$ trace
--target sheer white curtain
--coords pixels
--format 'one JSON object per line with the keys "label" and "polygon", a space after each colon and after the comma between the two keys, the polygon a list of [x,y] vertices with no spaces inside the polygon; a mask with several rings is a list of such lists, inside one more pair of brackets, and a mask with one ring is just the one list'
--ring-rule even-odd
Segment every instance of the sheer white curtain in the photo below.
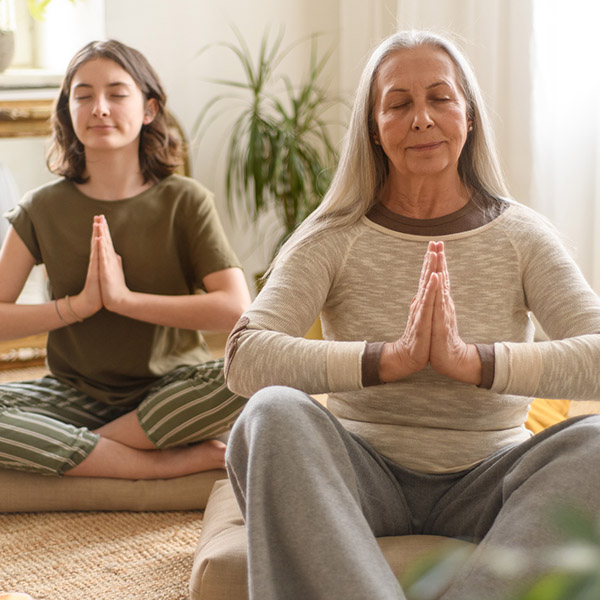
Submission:
{"label": "sheer white curtain", "polygon": [[472,62],[494,122],[499,151],[512,195],[519,201],[533,207],[548,217],[564,236],[588,281],[600,292],[600,71],[597,67],[600,4],[585,0],[414,0],[340,0],[341,57],[342,86],[351,90],[357,79],[364,60],[375,43],[396,29],[423,28],[452,35]]}
{"label": "sheer white curtain", "polygon": [[600,78],[597,65],[600,5],[586,0],[534,0],[534,41],[533,48],[535,117],[533,121],[534,131],[534,206],[549,217],[566,238],[583,272],[596,291],[600,292]]}

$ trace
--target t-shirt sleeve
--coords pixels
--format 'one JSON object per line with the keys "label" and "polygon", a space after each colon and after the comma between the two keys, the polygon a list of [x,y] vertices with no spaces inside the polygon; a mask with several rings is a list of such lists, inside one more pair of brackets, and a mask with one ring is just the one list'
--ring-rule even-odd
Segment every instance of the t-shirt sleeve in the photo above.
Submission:
{"label": "t-shirt sleeve", "polygon": [[5,217],[13,227],[28,249],[31,253],[35,260],[36,264],[41,264],[43,261],[42,256],[33,222],[30,216],[28,209],[29,196],[27,194],[18,205],[4,214]]}
{"label": "t-shirt sleeve", "polygon": [[228,240],[217,212],[212,193],[198,184],[196,191],[190,198],[183,216],[184,222],[180,225],[185,230],[197,285],[202,286],[202,279],[208,274],[234,267],[240,267],[240,263]]}

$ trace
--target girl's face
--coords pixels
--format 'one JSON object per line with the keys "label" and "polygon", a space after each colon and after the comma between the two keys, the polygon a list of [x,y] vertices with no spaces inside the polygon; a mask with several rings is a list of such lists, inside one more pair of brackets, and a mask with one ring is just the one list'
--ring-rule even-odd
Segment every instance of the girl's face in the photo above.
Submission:
{"label": "girl's face", "polygon": [[111,59],[100,58],[88,61],[79,68],[72,79],[69,96],[69,110],[75,133],[80,142],[85,146],[86,154],[92,151],[106,151],[130,148],[138,150],[140,133],[142,125],[150,123],[156,115],[157,105],[154,99],[146,100],[141,90],[129,73]]}

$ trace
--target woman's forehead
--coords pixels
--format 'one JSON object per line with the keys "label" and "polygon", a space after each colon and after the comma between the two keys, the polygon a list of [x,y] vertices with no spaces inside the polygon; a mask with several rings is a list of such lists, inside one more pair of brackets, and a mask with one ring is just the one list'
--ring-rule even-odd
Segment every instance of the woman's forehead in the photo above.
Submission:
{"label": "woman's forehead", "polygon": [[430,46],[421,46],[413,48],[400,49],[387,56],[380,64],[375,81],[377,85],[386,84],[411,86],[416,83],[427,86],[438,81],[443,81],[451,85],[456,85],[458,81],[457,70],[453,61],[445,51],[439,48]]}

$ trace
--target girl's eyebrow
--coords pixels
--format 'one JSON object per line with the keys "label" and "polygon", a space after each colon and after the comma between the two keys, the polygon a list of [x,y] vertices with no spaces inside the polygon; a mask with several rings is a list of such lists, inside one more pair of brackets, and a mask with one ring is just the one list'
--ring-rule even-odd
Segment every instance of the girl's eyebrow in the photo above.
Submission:
{"label": "girl's eyebrow", "polygon": [[[116,81],[116,82],[109,83],[106,87],[118,87],[122,86],[129,87],[130,85],[129,83],[120,81]],[[90,88],[94,87],[90,84],[82,82],[83,83],[78,83],[73,86],[73,89],[86,88]]]}

